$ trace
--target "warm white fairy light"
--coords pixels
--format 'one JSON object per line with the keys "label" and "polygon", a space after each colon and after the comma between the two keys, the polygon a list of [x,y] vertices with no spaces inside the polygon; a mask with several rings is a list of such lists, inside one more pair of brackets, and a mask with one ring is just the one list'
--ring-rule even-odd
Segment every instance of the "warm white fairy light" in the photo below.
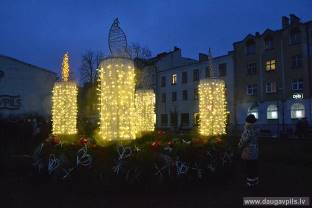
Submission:
{"label": "warm white fairy light", "polygon": [[99,101],[100,123],[100,135],[101,141],[135,139],[136,130],[135,98],[135,74],[133,62],[132,60],[124,58],[110,58],[105,60],[100,64],[99,71]]}
{"label": "warm white fairy light", "polygon": [[67,52],[64,56],[62,67],[62,75],[63,81],[55,83],[52,93],[52,133],[55,135],[71,135],[77,133],[77,95],[78,91],[76,83],[71,81],[68,81],[69,77],[69,70],[68,55]]}
{"label": "warm white fairy light", "polygon": [[225,86],[224,81],[215,79],[204,79],[206,80],[201,80],[198,88],[199,92],[199,115],[200,119],[199,124],[199,132],[201,135],[208,136],[219,135],[226,134],[226,124],[227,112],[226,107],[225,90]]}
{"label": "warm white fairy light", "polygon": [[153,90],[137,90],[135,94],[135,98],[136,114],[137,118],[136,123],[136,129],[137,133],[148,132],[150,131],[154,131],[155,127],[156,118],[155,109],[155,94]]}

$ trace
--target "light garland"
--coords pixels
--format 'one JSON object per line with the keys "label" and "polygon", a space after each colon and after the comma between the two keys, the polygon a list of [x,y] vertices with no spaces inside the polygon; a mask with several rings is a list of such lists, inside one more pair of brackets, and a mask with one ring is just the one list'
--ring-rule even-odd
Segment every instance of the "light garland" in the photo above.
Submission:
{"label": "light garland", "polygon": [[227,112],[226,108],[225,89],[225,85],[223,80],[211,79],[204,79],[206,80],[201,80],[198,88],[199,90],[199,132],[201,135],[208,136],[219,135],[226,134],[226,126]]}
{"label": "light garland", "polygon": [[64,56],[62,67],[62,77],[63,81],[55,83],[52,93],[52,133],[55,135],[71,135],[77,133],[77,98],[78,90],[75,82],[69,81],[69,70],[68,55],[67,52]]}
{"label": "light garland", "polygon": [[138,134],[145,132],[154,131],[155,127],[156,120],[155,107],[155,94],[153,90],[137,90],[135,94],[136,114],[137,118],[136,123],[137,125],[136,130]]}
{"label": "light garland", "polygon": [[135,139],[136,129],[135,121],[136,123],[135,100],[135,74],[133,62],[132,60],[124,58],[110,58],[101,62],[99,72],[99,101],[100,123],[100,137],[101,141]]}
{"label": "light garland", "polygon": [[69,58],[68,53],[65,53],[64,56],[62,66],[62,80],[64,81],[68,81],[69,79],[70,70],[69,67]]}

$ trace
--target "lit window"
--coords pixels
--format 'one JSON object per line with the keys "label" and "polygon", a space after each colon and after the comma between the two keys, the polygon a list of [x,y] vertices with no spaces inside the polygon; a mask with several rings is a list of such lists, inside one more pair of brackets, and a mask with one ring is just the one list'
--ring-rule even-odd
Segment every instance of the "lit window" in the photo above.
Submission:
{"label": "lit window", "polygon": [[172,74],[172,79],[171,83],[172,85],[176,85],[177,81],[177,74]]}
{"label": "lit window", "polygon": [[258,118],[258,107],[252,107],[248,109],[248,114],[253,114],[257,120]]}
{"label": "lit window", "polygon": [[291,118],[293,119],[304,118],[305,116],[305,108],[303,104],[299,103],[294,103],[293,105],[292,103],[291,110]]}
{"label": "lit window", "polygon": [[265,86],[266,93],[276,93],[277,89],[276,91],[276,82],[267,82]]}
{"label": "lit window", "polygon": [[269,105],[267,109],[267,119],[278,119],[278,110],[277,105]]}
{"label": "lit window", "polygon": [[266,61],[265,66],[265,70],[268,71],[272,71],[276,70],[276,61],[277,60],[274,59]]}

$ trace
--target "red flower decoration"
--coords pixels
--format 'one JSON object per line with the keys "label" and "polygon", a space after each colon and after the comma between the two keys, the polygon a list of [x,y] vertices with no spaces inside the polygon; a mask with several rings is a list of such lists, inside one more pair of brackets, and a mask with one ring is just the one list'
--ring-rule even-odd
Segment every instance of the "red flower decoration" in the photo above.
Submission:
{"label": "red flower decoration", "polygon": [[61,142],[59,138],[55,136],[52,136],[51,142],[53,145],[57,145],[61,143],[59,142]]}

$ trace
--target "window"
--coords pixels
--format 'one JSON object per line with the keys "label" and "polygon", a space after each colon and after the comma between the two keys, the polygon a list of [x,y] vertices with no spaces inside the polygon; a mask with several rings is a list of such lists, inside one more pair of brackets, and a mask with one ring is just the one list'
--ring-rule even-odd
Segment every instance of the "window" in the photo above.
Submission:
{"label": "window", "polygon": [[258,118],[258,107],[254,106],[255,107],[250,107],[248,110],[248,114],[253,114],[257,120]]}
{"label": "window", "polygon": [[175,102],[177,99],[177,93],[176,92],[172,92],[172,102]]}
{"label": "window", "polygon": [[276,88],[276,82],[267,82],[265,85],[266,94],[267,93],[276,93],[277,89]]}
{"label": "window", "polygon": [[195,88],[194,91],[194,100],[198,100],[198,88]]}
{"label": "window", "polygon": [[182,113],[181,116],[181,126],[189,126],[189,113]]}
{"label": "window", "polygon": [[178,123],[178,114],[176,113],[171,113],[170,116],[170,124],[171,126],[175,126],[176,127]]}
{"label": "window", "polygon": [[277,105],[271,104],[273,105],[269,105],[267,108],[267,119],[269,120],[278,119],[278,110]]}
{"label": "window", "polygon": [[166,103],[166,93],[163,93],[161,99],[162,103]]}
{"label": "window", "polygon": [[301,79],[297,79],[299,80],[293,80],[292,83],[292,90],[295,91],[302,91],[303,89],[303,80]]}
{"label": "window", "polygon": [[292,68],[300,68],[302,65],[302,55],[299,54],[299,55],[292,56],[291,60],[292,62],[291,64]]}
{"label": "window", "polygon": [[177,81],[177,74],[172,74],[171,84],[174,85],[176,85]]}
{"label": "window", "polygon": [[198,81],[199,79],[199,71],[200,70],[196,69],[194,70],[193,71],[193,81]]}
{"label": "window", "polygon": [[205,69],[205,78],[207,78],[211,77],[210,73],[210,69],[211,68],[207,67]]}
{"label": "window", "polygon": [[257,94],[257,85],[255,84],[251,85],[247,85],[247,95],[253,96]]}
{"label": "window", "polygon": [[193,116],[194,121],[193,122],[194,126],[199,126],[199,121],[200,117],[199,119],[199,113],[194,113]]}
{"label": "window", "polygon": [[251,63],[247,65],[247,75],[255,75],[257,71],[256,67],[256,63]]}
{"label": "window", "polygon": [[168,124],[168,115],[166,114],[161,114],[161,126],[167,126]]}
{"label": "window", "polygon": [[187,100],[188,99],[188,95],[187,90],[183,90],[182,93],[182,98],[183,100]]}
{"label": "window", "polygon": [[299,29],[295,29],[290,32],[289,40],[289,44],[299,44],[301,41],[301,33]]}
{"label": "window", "polygon": [[182,83],[187,83],[187,72],[182,72]]}
{"label": "window", "polygon": [[219,76],[222,77],[226,76],[226,71],[227,67],[226,63],[221,63],[223,64],[219,64]]}
{"label": "window", "polygon": [[246,53],[247,55],[251,55],[256,53],[256,45],[254,41],[255,40],[249,40],[248,42],[247,40],[246,47]]}
{"label": "window", "polygon": [[271,59],[271,60],[266,61],[265,66],[265,70],[268,71],[272,71],[276,70],[276,60],[275,59]]}
{"label": "window", "polygon": [[305,108],[303,104],[299,103],[295,103],[291,105],[291,118],[293,119],[304,118],[305,116]]}
{"label": "window", "polygon": [[167,77],[163,76],[161,78],[161,87],[165,87],[166,85],[166,78]]}
{"label": "window", "polygon": [[264,40],[264,45],[266,50],[268,50],[273,49],[273,38],[271,37],[266,37]]}

